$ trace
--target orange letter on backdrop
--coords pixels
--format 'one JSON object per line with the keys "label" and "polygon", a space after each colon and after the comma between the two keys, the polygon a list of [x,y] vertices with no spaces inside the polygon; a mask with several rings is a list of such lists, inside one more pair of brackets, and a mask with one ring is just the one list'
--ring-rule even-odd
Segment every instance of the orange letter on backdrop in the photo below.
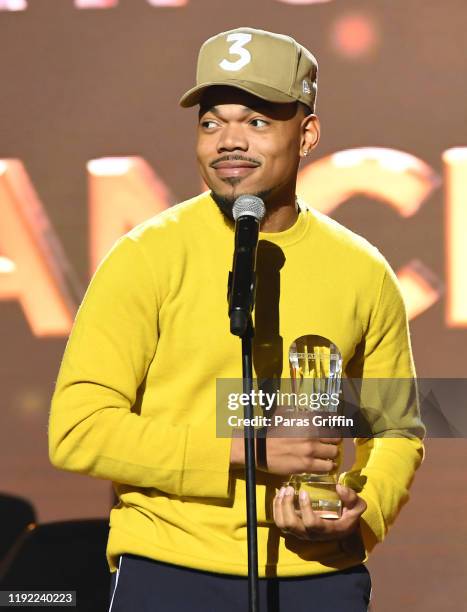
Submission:
{"label": "orange letter on backdrop", "polygon": [[94,272],[98,264],[117,239],[136,225],[170,206],[173,201],[165,185],[157,176],[146,161],[139,157],[116,157],[91,160],[87,165],[89,186],[89,230],[90,276]]}
{"label": "orange letter on backdrop", "polygon": [[0,10],[11,11],[19,11],[26,10],[28,7],[27,0],[0,0]]}
{"label": "orange letter on backdrop", "polygon": [[97,8],[101,9],[112,8],[118,5],[118,0],[74,0],[74,5],[76,8],[83,9]]}
{"label": "orange letter on backdrop", "polygon": [[[325,214],[329,214],[353,195],[362,194],[379,200],[395,209],[402,217],[409,217],[415,214],[426,199],[440,183],[440,179],[427,164],[415,157],[404,152],[376,147],[367,147],[339,152],[310,164],[299,173],[298,193],[306,201]],[[398,273],[408,312],[409,318],[413,318],[424,311],[439,299],[441,291],[438,279],[417,260],[413,260]]]}
{"label": "orange letter on backdrop", "polygon": [[0,300],[18,300],[34,335],[39,336],[63,336],[69,333],[75,312],[80,290],[75,286],[73,292],[69,286],[73,280],[73,274],[40,201],[21,162],[17,160],[0,160],[0,254]]}
{"label": "orange letter on backdrop", "polygon": [[467,170],[467,147],[458,147],[446,151],[443,155],[445,167],[446,199],[445,209],[446,229],[446,260],[448,293],[447,298],[447,323],[449,327],[467,327],[467,186],[466,182]]}

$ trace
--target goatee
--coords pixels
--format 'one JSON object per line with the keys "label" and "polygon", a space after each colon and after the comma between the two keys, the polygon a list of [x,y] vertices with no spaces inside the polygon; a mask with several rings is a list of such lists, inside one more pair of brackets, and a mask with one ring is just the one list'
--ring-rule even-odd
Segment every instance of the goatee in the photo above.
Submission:
{"label": "goatee", "polygon": [[225,216],[232,221],[234,221],[233,213],[232,212],[234,204],[237,198],[241,195],[252,195],[258,197],[266,203],[266,201],[272,190],[270,189],[258,192],[254,192],[246,194],[234,194],[231,196],[224,196],[215,192],[211,189],[211,195],[218,207]]}

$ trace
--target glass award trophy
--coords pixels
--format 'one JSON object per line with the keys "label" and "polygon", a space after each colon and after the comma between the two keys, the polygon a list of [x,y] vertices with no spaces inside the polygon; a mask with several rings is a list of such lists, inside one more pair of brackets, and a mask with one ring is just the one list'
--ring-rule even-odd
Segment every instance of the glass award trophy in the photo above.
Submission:
{"label": "glass award trophy", "polygon": [[[289,360],[292,394],[294,398],[308,397],[311,401],[304,405],[297,401],[293,409],[295,413],[314,421],[313,416],[323,417],[317,422],[333,422],[325,417],[339,414],[342,366],[342,356],[335,344],[325,338],[315,335],[305,335],[295,340],[289,347]],[[306,490],[309,494],[313,511],[317,512],[322,518],[335,519],[341,516],[342,504],[336,490],[338,479],[337,467],[326,473],[304,473],[291,475],[285,485],[293,486],[295,490],[295,507],[299,510],[298,497],[300,490]],[[339,437],[337,429],[318,426],[316,430],[316,437]],[[340,448],[339,455],[334,461],[340,466]]]}

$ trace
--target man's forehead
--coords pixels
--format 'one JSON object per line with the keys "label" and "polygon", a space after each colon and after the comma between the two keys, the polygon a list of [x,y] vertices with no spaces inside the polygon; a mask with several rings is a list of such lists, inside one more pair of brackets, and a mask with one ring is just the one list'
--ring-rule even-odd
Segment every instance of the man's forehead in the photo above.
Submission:
{"label": "man's forehead", "polygon": [[214,86],[206,89],[203,93],[200,103],[200,107],[209,107],[218,106],[222,104],[236,104],[251,108],[254,105],[270,105],[271,103],[248,92],[235,87],[227,86]]}
{"label": "man's forehead", "polygon": [[237,88],[225,86],[208,88],[203,94],[200,104],[199,113],[203,114],[208,112],[212,112],[216,114],[222,112],[222,108],[231,105],[238,107],[239,112],[246,113],[253,111],[257,111],[274,116],[291,116],[295,114],[296,106],[295,102],[288,104],[272,102],[265,100],[247,92]]}
{"label": "man's forehead", "polygon": [[203,113],[212,112],[215,114],[220,114],[224,108],[230,107],[234,108],[242,113],[248,113],[254,111],[260,111],[267,112],[270,106],[266,103],[253,104],[250,106],[234,103],[220,103],[213,105],[200,105],[200,112]]}

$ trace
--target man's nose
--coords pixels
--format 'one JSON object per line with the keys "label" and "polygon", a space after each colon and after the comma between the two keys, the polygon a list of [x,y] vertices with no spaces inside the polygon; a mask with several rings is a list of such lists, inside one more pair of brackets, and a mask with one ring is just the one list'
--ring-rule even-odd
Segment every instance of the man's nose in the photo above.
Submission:
{"label": "man's nose", "polygon": [[232,123],[224,126],[220,134],[217,147],[219,152],[239,150],[246,151],[248,150],[248,140],[243,126]]}

